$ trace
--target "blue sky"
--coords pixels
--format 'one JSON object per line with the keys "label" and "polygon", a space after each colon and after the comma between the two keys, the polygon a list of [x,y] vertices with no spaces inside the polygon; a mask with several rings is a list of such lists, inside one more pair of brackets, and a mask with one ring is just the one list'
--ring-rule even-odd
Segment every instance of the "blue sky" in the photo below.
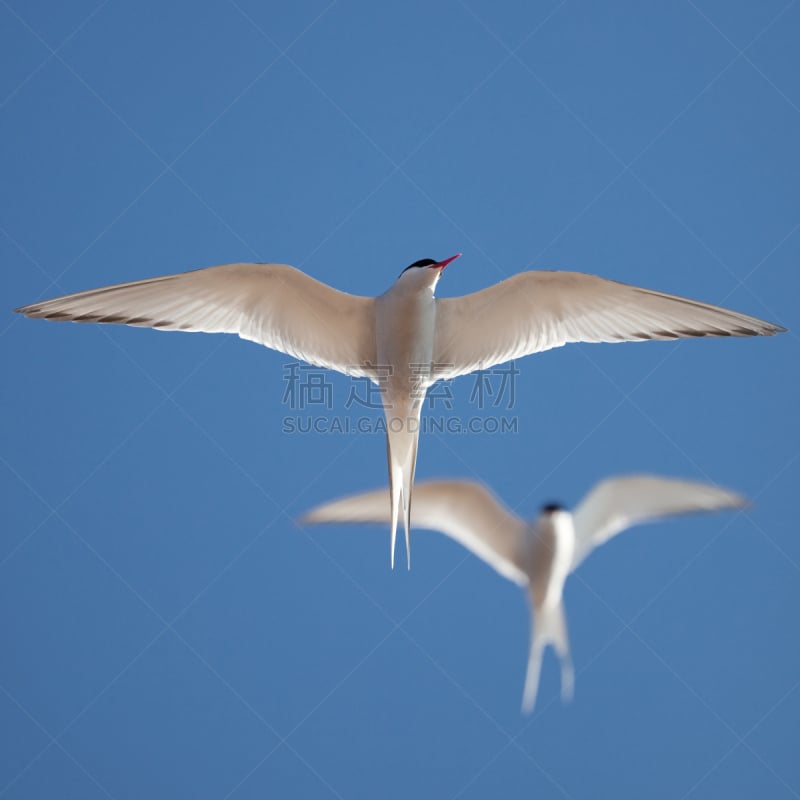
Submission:
{"label": "blue sky", "polygon": [[[547,797],[798,796],[800,546],[794,507],[800,475],[798,409],[800,202],[800,5],[795,2],[457,2],[173,2],[0,0],[2,218],[0,346],[3,362],[0,480],[4,512],[1,547],[0,797]],[[573,269],[714,302],[782,323],[792,331],[775,339],[573,346],[519,361],[513,409],[475,406],[470,376],[454,383],[452,418],[515,418],[516,435],[433,433],[422,440],[417,477],[480,477],[525,517],[551,498],[572,504],[605,475],[641,470],[717,482],[755,499],[747,513],[682,519],[633,531],[598,551],[567,584],[565,599],[577,677],[574,702],[560,704],[556,660],[546,658],[536,713],[519,715],[529,627],[524,595],[453,543],[423,531],[412,536],[413,570],[388,571],[388,531],[339,526],[301,531],[291,521],[319,501],[386,483],[382,434],[283,434],[288,358],[235,338],[26,321],[9,309],[45,296],[231,261],[288,262],[345,291],[379,295],[412,260],[460,252],[438,287],[441,297],[473,291],[526,268]],[[356,418],[346,378],[329,376],[333,418]]]}

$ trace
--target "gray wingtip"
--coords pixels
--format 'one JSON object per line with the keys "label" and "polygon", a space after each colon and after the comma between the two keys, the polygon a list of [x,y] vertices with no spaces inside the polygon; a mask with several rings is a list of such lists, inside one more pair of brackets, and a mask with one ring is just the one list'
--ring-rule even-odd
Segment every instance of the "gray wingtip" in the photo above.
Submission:
{"label": "gray wingtip", "polygon": [[[723,511],[731,511],[740,512],[752,509],[753,505],[752,501],[746,496],[718,487],[721,494],[708,505],[704,508],[696,509],[699,511],[718,512]],[[690,511],[686,513],[694,513]]]}
{"label": "gray wingtip", "polygon": [[312,509],[303,513],[294,519],[295,524],[301,526],[306,526],[335,521],[319,517],[318,514],[319,509]]}
{"label": "gray wingtip", "polygon": [[736,494],[732,501],[732,507],[741,510],[745,510],[752,509],[754,505],[753,501],[749,498],[743,495]]}
{"label": "gray wingtip", "polygon": [[727,509],[743,509],[752,507],[752,502],[749,497],[741,493],[713,483],[707,483],[709,487],[716,491],[717,495],[716,500],[716,509],[722,510]]}
{"label": "gray wingtip", "polygon": [[28,318],[47,318],[46,312],[43,312],[41,304],[37,303],[19,307],[13,309],[13,313],[18,313]]}

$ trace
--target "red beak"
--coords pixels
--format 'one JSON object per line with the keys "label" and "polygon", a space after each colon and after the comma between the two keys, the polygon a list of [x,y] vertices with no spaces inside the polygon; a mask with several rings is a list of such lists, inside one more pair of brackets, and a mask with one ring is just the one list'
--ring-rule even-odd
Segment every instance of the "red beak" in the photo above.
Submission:
{"label": "red beak", "polygon": [[449,264],[453,261],[458,258],[463,254],[458,253],[457,254],[434,265],[431,265],[431,268],[435,268],[443,270]]}

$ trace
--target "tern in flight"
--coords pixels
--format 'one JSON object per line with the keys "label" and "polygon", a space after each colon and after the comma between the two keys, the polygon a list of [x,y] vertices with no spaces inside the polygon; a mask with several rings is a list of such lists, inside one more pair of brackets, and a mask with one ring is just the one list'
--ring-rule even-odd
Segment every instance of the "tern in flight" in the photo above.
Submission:
{"label": "tern in flight", "polygon": [[113,323],[169,330],[233,333],[317,366],[374,380],[381,388],[386,420],[391,507],[391,562],[393,567],[398,516],[403,511],[408,562],[410,567],[409,527],[420,418],[426,390],[439,379],[448,379],[572,342],[614,342],[692,337],[773,335],[785,328],[730,310],[581,273],[548,271],[523,272],[478,292],[459,297],[435,299],[434,290],[445,267],[461,254],[440,261],[424,258],[408,266],[385,293],[375,298],[351,295],[332,288],[285,264],[235,263],[80,292],[15,309],[26,316],[80,322]]}
{"label": "tern in flight", "polygon": [[[438,531],[461,543],[506,578],[527,589],[531,610],[531,639],[522,706],[524,713],[534,710],[543,653],[549,643],[555,648],[561,663],[561,688],[563,701],[572,697],[574,677],[562,597],[565,580],[594,549],[630,526],[672,515],[743,507],[747,502],[740,496],[709,484],[644,475],[608,478],[595,486],[572,513],[557,504],[545,505],[537,519],[529,523],[512,514],[487,488],[477,482],[458,480],[435,480],[416,484],[411,519],[416,527]],[[300,523],[385,523],[391,517],[385,489],[343,498],[318,507],[301,518]]]}

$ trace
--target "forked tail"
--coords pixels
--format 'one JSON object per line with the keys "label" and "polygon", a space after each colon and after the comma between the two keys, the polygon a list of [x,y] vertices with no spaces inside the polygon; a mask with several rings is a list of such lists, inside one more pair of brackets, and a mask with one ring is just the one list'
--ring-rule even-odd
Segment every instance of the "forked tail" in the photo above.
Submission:
{"label": "forked tail", "polygon": [[560,601],[554,608],[541,608],[532,621],[532,630],[530,650],[522,706],[523,713],[531,713],[534,707],[538,688],[543,652],[548,644],[552,644],[559,657],[561,665],[561,690],[562,702],[572,699],[574,684],[574,671],[570,655],[568,635],[563,605]]}
{"label": "forked tail", "polygon": [[419,430],[419,415],[410,415],[404,418],[387,418],[387,449],[391,502],[391,565],[393,570],[396,539],[396,530],[401,509],[403,513],[408,567],[410,570],[410,535],[411,501],[417,453]]}

